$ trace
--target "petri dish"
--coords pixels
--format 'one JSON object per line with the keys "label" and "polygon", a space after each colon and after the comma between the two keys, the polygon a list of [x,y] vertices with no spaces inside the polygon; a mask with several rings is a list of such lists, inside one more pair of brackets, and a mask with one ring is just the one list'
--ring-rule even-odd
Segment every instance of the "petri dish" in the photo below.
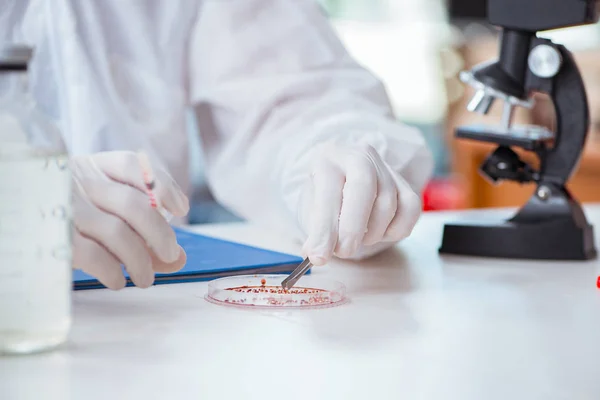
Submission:
{"label": "petri dish", "polygon": [[216,279],[209,282],[206,300],[212,303],[222,305],[247,308],[323,308],[337,306],[343,304],[347,301],[345,286],[340,282],[313,276],[303,276],[292,289],[286,290],[281,287],[281,283],[288,275],[243,275]]}

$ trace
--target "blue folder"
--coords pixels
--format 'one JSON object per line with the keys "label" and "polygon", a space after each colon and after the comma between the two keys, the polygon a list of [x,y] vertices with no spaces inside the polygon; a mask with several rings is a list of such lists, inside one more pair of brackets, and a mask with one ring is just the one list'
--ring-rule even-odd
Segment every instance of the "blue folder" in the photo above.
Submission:
{"label": "blue folder", "polygon": [[[178,228],[174,228],[179,243],[186,252],[187,256],[187,263],[180,271],[169,274],[156,274],[155,284],[164,284],[205,281],[226,276],[252,274],[269,274],[290,273],[302,260],[299,256],[276,252],[197,234]],[[93,277],[80,270],[75,270],[73,276],[74,290],[106,288]],[[127,279],[127,286],[134,286],[125,270],[124,274]]]}

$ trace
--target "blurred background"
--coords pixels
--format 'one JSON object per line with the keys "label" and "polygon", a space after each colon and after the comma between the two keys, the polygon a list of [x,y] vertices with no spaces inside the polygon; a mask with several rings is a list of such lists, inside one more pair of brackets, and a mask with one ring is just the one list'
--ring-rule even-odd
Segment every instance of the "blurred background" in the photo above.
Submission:
{"label": "blurred background", "polygon": [[[503,183],[494,187],[479,175],[478,168],[494,147],[487,144],[453,139],[454,126],[479,122],[496,124],[500,122],[501,106],[498,101],[486,117],[466,111],[466,104],[474,92],[459,81],[458,73],[482,62],[496,57],[498,46],[497,30],[486,23],[486,0],[318,0],[349,51],[361,64],[373,72],[385,83],[398,119],[407,124],[419,127],[424,134],[435,157],[436,166],[434,176],[423,195],[424,210],[438,210],[514,206],[519,206],[525,203],[534,190],[534,186]],[[578,170],[569,185],[573,193],[581,202],[600,202],[600,26],[594,25],[550,32],[543,35],[564,45],[572,51],[578,61],[587,89],[591,110],[591,135]],[[201,174],[202,158],[196,151],[192,156],[196,173],[191,222],[197,223],[236,220],[236,216],[223,209],[213,201]],[[555,122],[552,104],[546,98],[538,98],[532,110],[519,109],[515,114],[514,122],[518,124],[538,124],[553,128]],[[190,118],[190,139],[196,142],[199,149],[195,128]],[[522,154],[524,159],[531,160],[528,154]]]}

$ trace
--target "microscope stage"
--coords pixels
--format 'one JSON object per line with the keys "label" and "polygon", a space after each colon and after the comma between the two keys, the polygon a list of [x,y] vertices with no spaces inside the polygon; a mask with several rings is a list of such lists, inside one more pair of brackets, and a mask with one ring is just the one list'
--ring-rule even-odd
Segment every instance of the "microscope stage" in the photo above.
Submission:
{"label": "microscope stage", "polygon": [[500,126],[475,125],[469,126],[461,126],[456,129],[456,137],[498,144],[502,146],[517,146],[526,150],[533,151],[544,150],[554,139],[554,134],[545,128],[538,126],[532,125],[514,126],[509,128],[508,130]]}

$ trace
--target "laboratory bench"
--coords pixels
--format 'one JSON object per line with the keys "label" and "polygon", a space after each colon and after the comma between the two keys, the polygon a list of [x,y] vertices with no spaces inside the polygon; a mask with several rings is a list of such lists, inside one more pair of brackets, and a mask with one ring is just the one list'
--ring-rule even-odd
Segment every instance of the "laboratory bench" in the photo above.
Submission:
{"label": "laboratory bench", "polygon": [[[333,261],[327,266],[315,268],[313,274],[344,282],[351,302],[338,307],[315,310],[257,310],[222,307],[205,301],[207,282],[156,286],[146,289],[128,288],[118,292],[103,290],[78,291],[74,293],[74,323],[69,343],[60,350],[35,356],[0,358],[0,399],[20,400],[121,399],[161,400],[198,399],[313,399],[526,400],[597,400],[600,393],[600,290],[596,288],[600,261],[574,262],[529,261],[440,256],[438,252],[444,221],[468,218],[503,218],[512,212],[508,209],[424,213],[411,236],[396,247],[364,262]],[[279,251],[298,253],[298,247],[279,236],[243,222],[190,227],[193,231]],[[585,210],[591,222],[600,228],[600,205],[588,205]]]}

